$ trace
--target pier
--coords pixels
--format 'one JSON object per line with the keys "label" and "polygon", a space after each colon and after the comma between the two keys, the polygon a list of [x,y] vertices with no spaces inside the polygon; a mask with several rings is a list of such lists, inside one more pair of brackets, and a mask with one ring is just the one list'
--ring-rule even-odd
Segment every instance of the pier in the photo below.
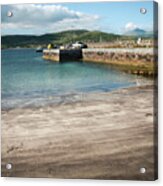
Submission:
{"label": "pier", "polygon": [[47,60],[50,60],[55,62],[70,61],[77,61],[81,60],[84,62],[92,62],[96,63],[109,64],[119,68],[130,73],[135,74],[148,75],[152,75],[156,73],[157,72],[156,67],[157,69],[157,52],[155,52],[153,48],[111,48],[107,49],[99,48],[89,48],[85,49],[70,49],[72,50],[64,49],[63,50],[57,49],[51,49],[49,50],[47,49],[43,51],[43,58]]}

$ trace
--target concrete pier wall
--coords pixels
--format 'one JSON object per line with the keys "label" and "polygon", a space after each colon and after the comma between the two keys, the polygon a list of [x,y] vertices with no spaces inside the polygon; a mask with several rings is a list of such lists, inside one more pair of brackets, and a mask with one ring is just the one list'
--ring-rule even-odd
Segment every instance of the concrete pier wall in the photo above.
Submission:
{"label": "concrete pier wall", "polygon": [[43,50],[43,59],[48,60],[54,61],[55,62],[59,62],[60,60],[60,50],[58,49],[47,49]]}
{"label": "concrete pier wall", "polygon": [[157,53],[154,53],[154,49],[152,48],[135,48],[131,49],[121,48],[108,49],[86,48],[88,49],[76,50],[61,50],[57,49],[45,50],[43,52],[43,58],[47,60],[50,60],[55,62],[70,61],[77,61],[81,60],[85,62],[94,62],[113,65],[121,70],[128,72],[128,73],[146,75],[152,75],[156,73],[157,73]]}
{"label": "concrete pier wall", "polygon": [[43,53],[43,57],[44,59],[53,61],[58,62],[66,61],[75,60],[81,60],[82,58],[82,50],[77,50],[79,49],[75,50],[76,49],[70,50],[63,50],[55,49],[51,49],[49,50],[44,50]]}
{"label": "concrete pier wall", "polygon": [[83,61],[88,62],[93,62],[107,64],[113,65],[115,67],[126,72],[133,74],[137,74],[141,75],[150,76],[156,74],[157,74],[157,54],[154,54],[154,50],[151,48],[142,48],[126,49],[122,49],[118,48],[120,49],[83,49],[82,52]]}
{"label": "concrete pier wall", "polygon": [[141,49],[136,48],[138,49],[84,49],[82,50],[83,58],[84,61],[100,62],[107,63],[145,63],[153,63],[154,61],[154,54],[153,49],[139,48]]}
{"label": "concrete pier wall", "polygon": [[80,49],[75,49],[77,50],[74,49],[72,50],[60,50],[60,61],[64,61],[75,60],[81,60],[82,58],[82,50]]}

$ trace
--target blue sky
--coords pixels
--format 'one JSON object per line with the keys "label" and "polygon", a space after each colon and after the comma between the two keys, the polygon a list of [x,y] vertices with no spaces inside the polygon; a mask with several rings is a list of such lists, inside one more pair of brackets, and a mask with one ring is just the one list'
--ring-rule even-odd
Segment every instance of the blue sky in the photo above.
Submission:
{"label": "blue sky", "polygon": [[[106,31],[112,30],[116,32],[119,31],[123,31],[124,27],[127,23],[131,22],[139,27],[139,26],[145,29],[147,28],[152,29],[153,21],[152,22],[153,16],[153,3],[148,1],[149,2],[112,2],[106,3],[108,2],[98,3],[90,3],[84,4],[86,3],[74,4],[66,4],[66,6],[70,8],[75,10],[79,10],[86,13],[88,12],[92,14],[96,14],[100,15],[101,19],[100,23],[101,29],[106,29]],[[142,8],[142,7],[146,8],[148,12],[144,15],[140,13],[140,8]]]}
{"label": "blue sky", "polygon": [[[1,14],[2,22],[2,35],[15,34],[33,34],[38,35],[46,33],[56,32],[73,29],[78,29],[99,30],[104,31],[110,33],[110,32],[115,33],[122,34],[127,31],[137,28],[144,29],[152,32],[153,24],[153,1],[135,2],[129,1],[131,2],[104,2],[82,3],[65,3],[34,5],[35,4],[8,5],[2,6]],[[148,11],[145,15],[140,13],[140,8],[144,8]],[[13,17],[6,17],[8,11],[13,11]]]}

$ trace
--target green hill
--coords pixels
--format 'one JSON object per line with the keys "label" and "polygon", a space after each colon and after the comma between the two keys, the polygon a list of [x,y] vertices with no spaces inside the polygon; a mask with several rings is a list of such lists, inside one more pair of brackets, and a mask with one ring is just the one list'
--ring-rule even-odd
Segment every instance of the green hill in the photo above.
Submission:
{"label": "green hill", "polygon": [[127,38],[127,36],[123,36],[110,33],[108,33],[97,31],[77,30],[69,30],[63,32],[46,34],[38,36],[32,35],[14,35],[2,36],[1,40],[2,46],[2,48],[7,48],[24,47],[28,47],[35,48],[40,45],[44,47],[47,46],[48,43],[59,44],[66,44],[71,43],[76,41],[89,42],[98,42],[113,41],[121,38],[122,39]]}

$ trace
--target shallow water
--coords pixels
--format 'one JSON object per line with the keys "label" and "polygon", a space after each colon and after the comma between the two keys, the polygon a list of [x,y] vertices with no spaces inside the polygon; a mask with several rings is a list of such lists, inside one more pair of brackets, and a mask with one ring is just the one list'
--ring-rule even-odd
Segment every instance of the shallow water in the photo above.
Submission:
{"label": "shallow water", "polygon": [[136,76],[127,74],[117,70],[113,69],[109,66],[97,64],[90,63],[74,62],[56,63],[48,61],[42,60],[42,53],[37,53],[32,49],[10,49],[6,50],[2,50],[2,108],[24,107],[31,106],[41,106],[45,104],[56,103],[61,103],[67,100],[71,102],[80,99],[79,95],[87,93],[106,92],[121,88],[132,86],[136,85]]}

